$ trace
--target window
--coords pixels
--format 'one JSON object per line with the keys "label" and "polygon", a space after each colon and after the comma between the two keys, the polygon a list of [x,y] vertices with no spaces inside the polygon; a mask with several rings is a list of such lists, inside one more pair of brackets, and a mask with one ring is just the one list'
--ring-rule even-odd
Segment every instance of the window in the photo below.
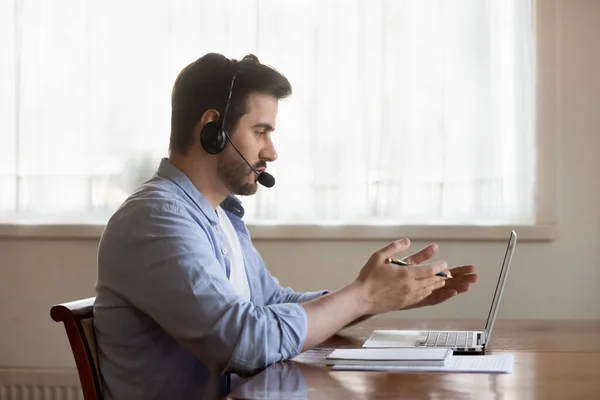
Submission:
{"label": "window", "polygon": [[267,224],[467,225],[528,224],[536,223],[535,58],[532,2],[519,0],[445,0],[213,1],[57,1],[9,0],[0,6],[0,120],[0,220],[4,223],[103,223],[138,183],[149,177],[167,153],[170,115],[170,92],[176,75],[186,64],[213,50],[238,59],[251,52],[286,75],[294,87],[294,96],[281,102],[277,129],[273,136],[280,159],[268,167],[278,184],[244,200],[248,223]]}

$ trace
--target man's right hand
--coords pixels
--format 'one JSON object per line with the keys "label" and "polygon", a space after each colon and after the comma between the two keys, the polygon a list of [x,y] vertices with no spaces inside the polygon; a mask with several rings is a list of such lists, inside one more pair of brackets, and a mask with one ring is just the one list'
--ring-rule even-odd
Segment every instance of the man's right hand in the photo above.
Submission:
{"label": "man's right hand", "polygon": [[409,308],[427,297],[435,290],[445,286],[445,278],[435,275],[440,272],[448,272],[446,261],[438,261],[416,266],[404,266],[388,263],[387,259],[393,257],[397,253],[407,250],[410,245],[409,240],[403,239],[391,243],[372,254],[361,270],[356,281],[361,287],[364,298],[365,314],[377,314]]}

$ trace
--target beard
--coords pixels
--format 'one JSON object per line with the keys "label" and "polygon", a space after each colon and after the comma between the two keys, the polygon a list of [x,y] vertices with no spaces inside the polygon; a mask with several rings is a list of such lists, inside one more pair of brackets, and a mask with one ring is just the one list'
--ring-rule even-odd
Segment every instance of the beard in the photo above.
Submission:
{"label": "beard", "polygon": [[[217,176],[220,178],[231,194],[245,196],[256,194],[258,187],[256,180],[256,175],[249,167],[243,159],[229,146],[222,155],[221,153],[217,168]],[[255,170],[266,166],[265,161],[260,161],[254,165]],[[249,175],[252,175],[255,179],[249,180]]]}

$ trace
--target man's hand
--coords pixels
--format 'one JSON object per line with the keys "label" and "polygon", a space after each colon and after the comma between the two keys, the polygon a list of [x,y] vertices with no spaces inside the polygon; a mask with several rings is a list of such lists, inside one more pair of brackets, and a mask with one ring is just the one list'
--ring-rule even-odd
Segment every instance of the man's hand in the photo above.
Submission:
{"label": "man's hand", "polygon": [[[435,275],[440,272],[447,272],[447,264],[444,260],[417,266],[400,266],[386,262],[386,260],[401,251],[407,250],[411,242],[407,239],[400,241],[393,242],[373,254],[362,268],[356,281],[361,286],[364,297],[364,305],[368,314],[377,314],[400,309],[412,308],[430,296],[433,292],[442,288],[445,284],[445,279]],[[415,259],[427,259],[435,252],[435,248],[429,247],[412,256]]]}
{"label": "man's hand", "polygon": [[372,254],[360,271],[359,276],[353,281],[336,291],[303,304],[307,317],[307,333],[303,348],[303,351],[320,343],[353,321],[361,320],[368,316],[396,310],[412,308],[436,304],[467,290],[472,282],[477,281],[472,265],[451,269],[454,279],[447,279],[435,275],[440,272],[448,272],[446,261],[427,262],[437,251],[437,245],[433,244],[405,258],[406,262],[420,265],[412,266],[402,266],[386,262],[389,258],[394,257],[396,253],[406,251],[410,245],[410,241],[405,239],[393,242]]}
{"label": "man's hand", "polygon": [[[450,269],[453,279],[447,279],[444,287],[433,291],[428,297],[408,308],[416,308],[426,306],[430,306],[442,303],[459,294],[469,291],[472,284],[478,282],[478,277],[474,272],[476,268],[472,265],[465,265],[456,267]],[[404,258],[404,261],[416,265],[420,264],[432,258],[438,252],[438,247],[435,243],[428,246],[416,253]]]}
{"label": "man's hand", "polygon": [[[472,284],[478,282],[478,277],[474,272],[476,268],[472,265],[464,265],[449,269],[454,278],[446,280],[443,287],[433,290],[430,295],[411,305],[399,309],[410,309],[439,304],[448,300],[462,293],[469,291]],[[417,252],[402,259],[412,265],[418,265],[422,267],[426,266],[421,264],[431,259],[437,253],[439,248],[437,244],[434,243],[429,245]],[[407,238],[402,248],[405,250],[411,245]]]}
{"label": "man's hand", "polygon": [[459,294],[469,291],[472,284],[478,281],[478,277],[474,272],[476,268],[472,265],[464,265],[449,269],[453,277],[452,279],[447,279],[444,287],[433,291],[431,294],[419,302],[409,308],[416,308],[426,306],[430,306],[442,303]]}
{"label": "man's hand", "polygon": [[[404,262],[405,261],[411,264],[420,264],[430,259],[437,253],[438,249],[438,245],[434,243],[427,246],[419,251],[404,258]],[[371,317],[373,317],[370,313],[357,319],[346,326],[347,327],[361,322]],[[410,247],[410,242],[408,239],[404,239],[407,240],[406,248]],[[416,308],[413,305],[412,308]]]}

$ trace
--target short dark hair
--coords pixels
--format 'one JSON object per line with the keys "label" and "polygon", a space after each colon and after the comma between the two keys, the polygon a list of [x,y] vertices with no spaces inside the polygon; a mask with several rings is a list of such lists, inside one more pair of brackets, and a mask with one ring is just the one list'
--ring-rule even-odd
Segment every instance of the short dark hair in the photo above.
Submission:
{"label": "short dark hair", "polygon": [[249,111],[247,103],[248,96],[253,92],[257,92],[274,96],[279,100],[291,95],[292,89],[288,79],[272,67],[262,64],[254,54],[247,55],[240,61],[231,60],[218,53],[208,53],[184,68],[179,74],[174,84],[172,92],[172,104],[171,129],[169,150],[185,154],[194,140],[193,134],[194,128],[207,110],[213,109],[217,110],[222,118],[230,87],[233,76],[237,73],[228,112],[225,129],[229,133],[233,133],[241,117]]}

